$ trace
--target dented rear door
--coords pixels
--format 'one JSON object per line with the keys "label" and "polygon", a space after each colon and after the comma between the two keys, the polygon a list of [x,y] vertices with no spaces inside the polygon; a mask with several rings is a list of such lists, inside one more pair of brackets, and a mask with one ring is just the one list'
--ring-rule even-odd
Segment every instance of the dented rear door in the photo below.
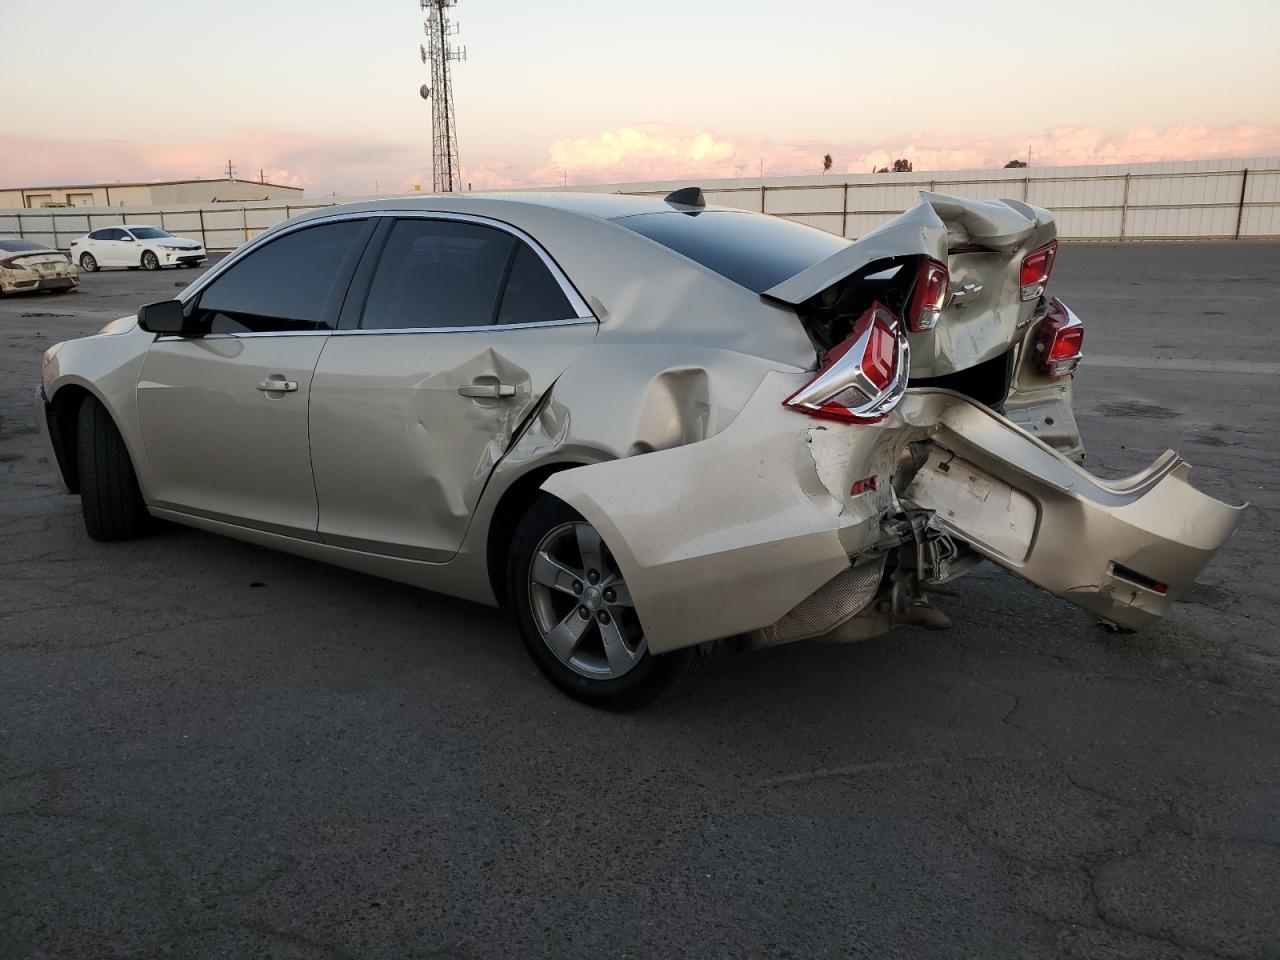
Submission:
{"label": "dented rear door", "polygon": [[470,218],[461,222],[404,219],[391,230],[372,278],[357,328],[337,331],[326,344],[314,374],[309,423],[311,453],[319,510],[319,535],[328,544],[380,554],[434,562],[448,561],[457,551],[489,474],[539,400],[596,333],[598,323],[548,258],[519,236]]}

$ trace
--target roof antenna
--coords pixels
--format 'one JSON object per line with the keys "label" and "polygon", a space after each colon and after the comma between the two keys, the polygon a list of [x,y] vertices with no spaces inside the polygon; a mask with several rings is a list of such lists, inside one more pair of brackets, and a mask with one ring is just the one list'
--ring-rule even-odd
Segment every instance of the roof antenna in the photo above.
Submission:
{"label": "roof antenna", "polygon": [[664,198],[667,204],[696,207],[703,208],[707,205],[701,188],[697,186],[690,186],[673,191]]}

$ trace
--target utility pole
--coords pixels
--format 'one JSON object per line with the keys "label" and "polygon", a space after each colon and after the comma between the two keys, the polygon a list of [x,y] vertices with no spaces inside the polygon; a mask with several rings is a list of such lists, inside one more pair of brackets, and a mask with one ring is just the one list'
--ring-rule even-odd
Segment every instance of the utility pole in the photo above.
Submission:
{"label": "utility pole", "polygon": [[228,157],[226,169],[227,179],[234,181],[236,172],[235,167],[234,167],[230,158]]}
{"label": "utility pole", "polygon": [[462,191],[462,178],[458,153],[455,109],[451,78],[451,61],[466,62],[466,48],[452,46],[450,40],[458,34],[457,25],[450,23],[448,13],[458,0],[419,0],[421,9],[427,13],[423,23],[428,42],[420,47],[422,62],[431,68],[431,84],[420,87],[420,96],[431,101],[432,131],[433,191],[438,192]]}

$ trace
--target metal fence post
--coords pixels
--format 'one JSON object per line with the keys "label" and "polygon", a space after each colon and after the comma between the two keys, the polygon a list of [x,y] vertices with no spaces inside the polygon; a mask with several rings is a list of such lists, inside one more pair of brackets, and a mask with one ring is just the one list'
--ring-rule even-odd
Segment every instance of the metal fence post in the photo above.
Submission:
{"label": "metal fence post", "polygon": [[15,213],[16,218],[18,227],[18,234],[20,238],[26,237],[23,231],[22,220],[22,213]]}
{"label": "metal fence post", "polygon": [[207,253],[208,249],[209,249],[205,229],[204,212],[202,208],[198,208],[198,212],[202,245]]}
{"label": "metal fence post", "polygon": [[1244,209],[1246,198],[1247,183],[1249,174],[1249,169],[1244,167],[1242,178],[1238,207],[1237,221],[1234,234],[1234,239],[1240,239]]}
{"label": "metal fence post", "polygon": [[247,213],[247,208],[243,206],[241,207],[242,217],[242,243],[247,242],[248,238]]}
{"label": "metal fence post", "polygon": [[1121,220],[1118,240],[1124,240],[1126,237],[1127,219],[1127,212],[1130,190],[1130,186],[1131,174],[1125,173],[1121,210]]}
{"label": "metal fence post", "polygon": [[60,249],[59,244],[59,238],[58,223],[59,217],[56,215],[51,216],[51,220],[53,231],[53,243],[52,248],[56,250]]}
{"label": "metal fence post", "polygon": [[766,213],[766,195],[767,187],[762,184],[761,187],[761,200],[760,213]]}
{"label": "metal fence post", "polygon": [[842,225],[841,234],[842,238],[847,238],[848,201],[849,197],[849,183],[846,181],[843,186],[842,219]]}
{"label": "metal fence post", "polygon": [[1029,202],[1029,176],[1023,178],[1024,193],[1022,198],[1024,202]]}

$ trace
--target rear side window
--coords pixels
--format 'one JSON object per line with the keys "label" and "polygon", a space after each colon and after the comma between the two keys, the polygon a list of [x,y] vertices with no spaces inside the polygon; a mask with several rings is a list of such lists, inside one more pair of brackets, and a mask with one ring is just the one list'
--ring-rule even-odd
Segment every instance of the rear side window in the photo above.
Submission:
{"label": "rear side window", "polygon": [[345,285],[347,261],[366,226],[365,220],[347,220],[302,229],[286,234],[247,254],[211,283],[200,295],[198,307],[211,333],[286,332],[330,328],[337,312],[338,283]]}
{"label": "rear side window", "polygon": [[561,287],[544,263],[528,245],[518,241],[496,321],[500,324],[536,323],[567,319],[576,315]]}
{"label": "rear side window", "polygon": [[104,228],[89,234],[89,239],[102,240],[116,240],[123,236],[123,231],[116,228]]}
{"label": "rear side window", "polygon": [[499,294],[517,239],[503,231],[467,222],[447,220],[407,219],[397,221],[388,237],[371,284],[361,326],[366,329],[402,329],[481,326],[492,324],[499,305]]}
{"label": "rear side window", "polygon": [[849,245],[849,241],[817,229],[776,217],[726,211],[706,211],[694,214],[672,211],[617,217],[614,222],[659,243],[756,293],[760,293],[833,255]]}

